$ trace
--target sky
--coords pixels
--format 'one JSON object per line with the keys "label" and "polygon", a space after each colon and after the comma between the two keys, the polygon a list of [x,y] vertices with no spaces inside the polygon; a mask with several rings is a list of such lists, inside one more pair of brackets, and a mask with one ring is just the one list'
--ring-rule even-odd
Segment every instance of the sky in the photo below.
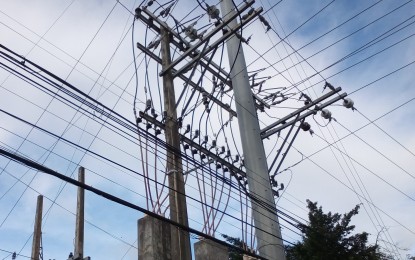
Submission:
{"label": "sky", "polygon": [[[281,165],[276,178],[284,187],[276,201],[279,209],[303,223],[307,220],[306,200],[316,201],[326,211],[344,213],[361,204],[359,213],[352,221],[356,232],[368,232],[371,245],[377,243],[396,259],[406,259],[406,255],[415,255],[415,184],[415,141],[414,128],[415,104],[414,72],[415,53],[414,26],[415,4],[411,1],[345,1],[258,0],[252,5],[255,9],[263,7],[262,14],[272,28],[269,32],[258,19],[248,23],[240,34],[250,42],[242,45],[250,75],[259,70],[256,82],[266,79],[261,89],[257,86],[252,89],[260,99],[278,93],[276,101],[282,100],[282,94],[289,99],[269,107],[257,112],[261,129],[303,106],[305,94],[313,100],[329,92],[323,87],[326,81],[343,90],[354,103],[354,110],[345,108],[340,101],[328,107],[332,114],[330,121],[317,114],[306,119],[314,133],[300,131]],[[60,77],[131,122],[135,121],[134,110],[143,112],[149,99],[158,119],[162,119],[162,81],[158,76],[160,66],[134,46],[138,42],[145,46],[160,38],[158,34],[146,28],[141,21],[133,21],[134,10],[142,1],[64,0],[9,1],[0,0],[0,44],[18,54],[17,59],[24,57]],[[122,133],[109,118],[43,83],[46,88],[36,87],[6,70],[6,65],[35,80],[32,75],[6,60],[2,49],[0,77],[0,146],[75,179],[79,165],[86,168],[86,183],[147,209],[168,216],[165,165],[166,154],[162,147],[128,131]],[[11,252],[18,252],[21,260],[30,255],[37,195],[44,194],[43,230],[43,259],[65,259],[73,249],[76,199],[76,187],[2,157],[0,161],[0,259],[11,259]],[[252,228],[240,225],[241,214],[250,224],[251,214],[245,203],[246,199],[236,188],[222,182],[231,176],[213,164],[186,174],[186,190],[190,227],[220,238],[224,234],[241,237],[252,245]],[[143,214],[86,192],[85,254],[95,259],[137,259],[137,221]],[[178,113],[183,119],[182,135],[188,124],[192,126],[187,136],[201,142],[206,135],[210,146],[215,137],[219,146],[224,146],[234,159],[236,155],[243,157],[237,119],[216,105],[212,105],[208,114],[197,91],[193,96],[183,80],[175,79]],[[171,27],[175,26],[174,18],[186,26],[195,21],[199,33],[214,30],[213,22],[196,1],[180,0],[172,6],[171,15],[163,18]],[[235,111],[233,91],[214,89],[211,73],[201,77],[201,66],[184,73]],[[288,133],[288,128],[263,140],[269,166]],[[228,73],[232,63],[227,58],[227,50],[220,44],[216,51],[207,55]],[[300,238],[297,230],[282,218],[282,237],[289,242],[297,242]],[[188,160],[184,160],[184,170],[193,170],[201,161],[199,154],[193,155],[187,150]],[[171,2],[156,1],[147,9],[158,14],[169,6]],[[11,117],[8,112],[54,134],[49,134]],[[172,47],[172,60],[183,54]],[[85,148],[112,161],[100,158],[74,145]],[[157,184],[145,181],[143,176],[158,180]],[[191,59],[187,58],[178,64],[178,69]],[[210,5],[220,5],[215,1],[205,1]],[[159,56],[159,46],[151,50]],[[219,207],[219,211],[211,211],[209,206]],[[216,34],[208,44],[219,38]],[[35,68],[35,74],[45,75]],[[154,125],[148,132],[154,134]],[[213,172],[222,178],[212,177]],[[192,235],[192,243],[198,240]]]}

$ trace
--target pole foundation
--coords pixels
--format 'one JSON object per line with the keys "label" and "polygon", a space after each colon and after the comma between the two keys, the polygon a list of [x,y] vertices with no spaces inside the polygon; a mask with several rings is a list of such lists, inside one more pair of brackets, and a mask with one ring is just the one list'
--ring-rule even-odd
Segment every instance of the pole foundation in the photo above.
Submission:
{"label": "pole foundation", "polygon": [[220,245],[212,241],[205,239],[204,239],[194,244],[195,258],[195,260],[228,260],[229,258],[228,248],[222,245]]}
{"label": "pole foundation", "polygon": [[[171,253],[171,225],[167,223],[149,216],[145,216],[138,220],[138,260],[172,260]],[[172,250],[178,250],[177,248]]]}

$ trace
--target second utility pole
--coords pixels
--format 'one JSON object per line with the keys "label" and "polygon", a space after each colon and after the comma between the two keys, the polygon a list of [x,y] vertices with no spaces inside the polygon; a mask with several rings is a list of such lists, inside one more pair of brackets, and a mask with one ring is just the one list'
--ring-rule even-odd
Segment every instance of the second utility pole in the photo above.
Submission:
{"label": "second utility pole", "polygon": [[41,243],[42,223],[43,200],[43,195],[38,195],[37,199],[37,203],[35,219],[34,231],[33,235],[32,250],[31,258],[29,259],[35,260],[39,260],[40,258]]}
{"label": "second utility pole", "polygon": [[[181,157],[180,156],[180,140],[177,119],[176,102],[174,90],[173,77],[170,69],[163,77],[164,108],[166,112],[165,125],[165,131],[166,141],[169,147],[167,149],[167,161],[166,174],[168,174],[169,192],[170,217],[174,221],[188,227],[187,204],[186,206],[185,190]],[[191,260],[191,254],[189,233],[179,229],[172,227],[171,232],[171,253],[172,259]],[[169,31],[165,28],[161,27],[161,44],[162,68],[165,69],[171,63],[170,48],[170,36]]]}
{"label": "second utility pole", "polygon": [[[282,260],[285,259],[285,254],[278,220],[276,207],[270,183],[265,152],[260,134],[260,129],[252,92],[250,87],[248,75],[242,47],[242,41],[234,34],[227,42],[227,48],[229,61],[231,68],[230,72],[235,98],[236,107],[243,151],[248,182],[249,191],[252,197],[264,202],[267,206],[261,205],[251,199],[252,211],[255,227],[255,232],[257,239],[257,246],[260,256],[270,259]],[[232,0],[222,0],[220,3],[224,21],[235,13],[235,8]],[[236,19],[229,23],[229,28],[235,28],[237,24]]]}
{"label": "second utility pole", "polygon": [[[84,206],[85,192],[83,188],[82,187],[78,187],[77,196],[77,204],[76,223],[75,238],[75,242],[74,259],[78,259],[82,260],[83,258],[84,240]],[[78,174],[78,181],[82,183],[83,184],[85,184],[85,171],[84,167],[79,167]]]}

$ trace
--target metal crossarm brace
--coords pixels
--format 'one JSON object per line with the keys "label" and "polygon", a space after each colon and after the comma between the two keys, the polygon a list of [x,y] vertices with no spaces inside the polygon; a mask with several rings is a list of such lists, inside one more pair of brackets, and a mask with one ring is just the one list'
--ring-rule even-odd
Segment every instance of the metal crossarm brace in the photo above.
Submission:
{"label": "metal crossarm brace", "polygon": [[315,115],[317,112],[318,111],[346,97],[347,95],[348,94],[344,93],[323,104],[318,106],[314,109],[298,117],[298,119],[296,119],[284,124],[281,126],[271,130],[261,135],[262,139],[267,138],[272,135],[284,129],[290,125],[311,115]]}
{"label": "metal crossarm brace", "polygon": [[265,135],[267,131],[280,124],[284,122],[298,114],[316,105],[320,102],[337,93],[341,91],[341,88],[339,87],[335,89],[311,102],[307,105],[302,107],[286,116],[280,119],[274,123],[266,127],[261,130],[261,135]]}
{"label": "metal crossarm brace", "polygon": [[277,154],[274,158],[272,162],[270,168],[269,166],[268,172],[270,172],[274,166],[278,159],[278,158],[282,152],[285,145],[290,136],[292,131],[295,126],[295,124],[298,120],[299,115],[297,115],[295,122],[292,124],[287,134],[284,139],[282,144],[280,146],[277,152]]}
{"label": "metal crossarm brace", "polygon": [[[195,63],[199,59],[204,56],[211,51],[216,48],[223,42],[230,37],[237,37],[233,35],[241,28],[241,27],[245,25],[258,15],[263,11],[262,7],[261,7],[256,10],[248,17],[240,22],[236,27],[232,28],[229,29],[227,33],[226,33],[205,50],[199,53],[189,62],[176,72],[173,76],[176,78],[177,74],[181,74],[184,70],[185,71]],[[162,71],[159,75],[163,75],[166,73],[167,69],[171,69],[175,63],[176,65],[188,55],[192,52],[189,52],[192,48],[187,51],[180,57],[177,60],[173,61],[169,68],[166,69],[166,71]],[[199,42],[200,44],[209,39],[210,38],[206,38]]]}
{"label": "metal crossarm brace", "polygon": [[[241,176],[246,177],[246,173],[232,164],[228,162],[219,156],[213,153],[207,149],[191,140],[185,136],[180,134],[180,139],[184,142],[188,144],[192,147],[198,150],[202,153],[211,158],[212,158],[228,168],[230,172],[241,175]],[[161,129],[165,130],[165,125],[151,116],[141,111],[140,110],[139,115],[139,116],[152,123]]]}
{"label": "metal crossarm brace", "polygon": [[[189,82],[189,78],[182,74],[177,76],[182,79],[184,81],[189,83],[189,85],[196,89],[198,91],[202,93],[206,93],[208,98],[213,102],[229,112],[232,116],[237,117],[237,114],[229,105],[225,104],[201,87],[192,81],[190,80]],[[160,58],[141,44],[137,42],[137,48],[144,52],[161,65],[161,58]],[[173,69],[172,71],[173,75],[175,73],[175,69]]]}
{"label": "metal crossarm brace", "polygon": [[[295,132],[293,137],[290,142],[286,150],[283,154],[281,159],[276,169],[274,174],[272,175],[275,176],[277,174],[281,166],[294,142],[301,128],[302,127],[298,126]],[[301,122],[302,123],[304,122],[304,118]]]}
{"label": "metal crossarm brace", "polygon": [[217,33],[219,32],[241,13],[251,6],[255,1],[253,0],[249,0],[251,1],[246,1],[239,9],[240,12],[233,15],[228,19],[224,21],[216,27],[199,41],[187,50],[179,57],[170,64],[166,69],[161,71],[158,75],[163,76],[165,73],[187,57],[188,56],[194,51],[197,51],[197,48],[201,46],[204,42],[208,40]]}
{"label": "metal crossarm brace", "polygon": [[[152,13],[146,9],[136,9],[136,17],[142,20],[146,24],[160,34],[160,27],[164,27],[170,32],[172,36],[171,43],[175,45],[179,49],[184,52],[191,44],[181,37],[177,32],[172,29],[164,22],[160,20]],[[200,60],[200,65],[204,67],[211,73],[216,76],[219,80],[223,82],[227,85],[232,88],[232,82],[227,80],[228,73],[221,67],[212,61],[210,64],[213,68],[209,67],[204,61]],[[143,11],[149,18],[142,15],[141,11]],[[157,26],[154,22],[155,21],[159,26]],[[207,60],[203,56],[202,59]]]}

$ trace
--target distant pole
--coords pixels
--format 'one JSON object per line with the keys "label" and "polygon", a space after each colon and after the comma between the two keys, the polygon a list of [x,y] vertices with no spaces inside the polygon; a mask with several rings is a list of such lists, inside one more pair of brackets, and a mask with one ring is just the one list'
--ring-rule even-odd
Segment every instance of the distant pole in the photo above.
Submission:
{"label": "distant pole", "polygon": [[[285,259],[284,249],[281,237],[281,233],[276,212],[276,208],[269,177],[266,156],[260,134],[260,129],[256,110],[250,85],[245,61],[240,39],[235,34],[227,42],[228,57],[231,68],[231,76],[234,93],[240,133],[250,194],[256,198],[267,203],[268,209],[251,200],[252,208],[252,213],[256,229],[255,232],[257,239],[257,246],[260,256],[267,258],[280,260]],[[221,11],[225,19],[235,13],[235,8],[232,0],[222,0],[220,3],[221,7]],[[236,18],[228,24],[230,28],[236,27],[237,23]]]}
{"label": "distant pole", "polygon": [[41,235],[42,216],[43,206],[43,197],[42,195],[38,195],[37,199],[37,203],[35,221],[33,238],[31,259],[34,260],[39,260],[40,258]]}
{"label": "distant pole", "polygon": [[[177,112],[175,107],[176,103],[172,73],[170,69],[163,77],[163,83],[164,105],[167,115],[165,119],[165,131],[166,141],[169,146],[167,150],[167,158],[166,173],[168,173],[168,180],[170,189],[169,194],[170,218],[174,221],[188,227],[188,220],[184,181],[181,157],[178,151],[180,151],[180,140],[177,121]],[[172,259],[191,260],[191,253],[189,233],[172,227],[171,234],[171,253]],[[171,62],[170,49],[170,35],[167,29],[161,27],[161,44],[162,66],[163,69],[167,68]]]}
{"label": "distant pole", "polygon": [[[76,222],[75,237],[75,241],[74,258],[77,259],[83,259],[83,257],[84,251],[83,253],[84,245],[84,204],[85,192],[83,188],[82,187],[78,187],[77,196],[77,205]],[[83,185],[85,182],[85,171],[84,167],[79,167],[78,174],[78,181],[82,183]]]}

